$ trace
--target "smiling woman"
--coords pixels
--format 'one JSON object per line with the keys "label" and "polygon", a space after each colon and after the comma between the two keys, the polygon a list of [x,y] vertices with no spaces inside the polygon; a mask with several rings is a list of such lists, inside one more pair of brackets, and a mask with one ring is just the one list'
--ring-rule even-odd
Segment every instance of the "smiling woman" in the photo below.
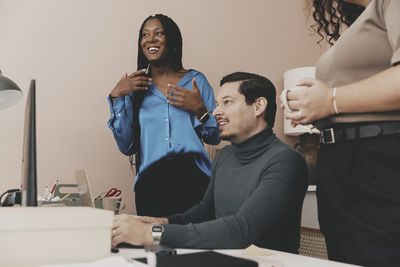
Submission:
{"label": "smiling woman", "polygon": [[145,56],[148,61],[154,61],[152,62],[159,61],[164,60],[164,61],[168,60],[167,57],[166,38],[165,33],[163,27],[161,23],[158,19],[151,19],[146,22],[142,31],[141,39],[140,44],[141,50]]}
{"label": "smiling woman", "polygon": [[125,74],[112,90],[109,97],[111,116],[108,125],[112,131],[121,152],[130,157],[130,162],[136,166],[135,194],[137,214],[158,217],[162,217],[185,211],[200,201],[208,185],[211,172],[211,162],[206,153],[202,141],[211,144],[218,144],[220,140],[215,118],[209,114],[215,109],[214,93],[212,88],[203,74],[195,70],[184,69],[182,65],[182,38],[179,28],[173,20],[165,15],[157,14],[146,19],[139,30],[137,71],[129,75]]}

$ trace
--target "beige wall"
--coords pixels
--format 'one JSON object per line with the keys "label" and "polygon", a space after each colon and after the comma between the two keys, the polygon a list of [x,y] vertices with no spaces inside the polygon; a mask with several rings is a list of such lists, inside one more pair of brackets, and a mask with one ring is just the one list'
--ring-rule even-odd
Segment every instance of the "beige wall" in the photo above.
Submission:
{"label": "beige wall", "polygon": [[[214,88],[218,91],[218,82],[223,75],[239,70],[253,72],[270,77],[280,93],[282,86],[283,71],[294,67],[312,65],[323,51],[316,43],[317,37],[311,37],[302,12],[301,0],[255,0],[251,1],[207,0],[200,1],[188,0],[160,1],[48,0],[25,1],[17,0],[0,0],[0,67],[4,75],[15,81],[25,93],[23,100],[13,107],[0,111],[0,192],[13,188],[19,187],[21,170],[22,131],[27,89],[31,78],[37,79],[37,128],[38,162],[38,189],[41,194],[45,185],[51,186],[58,177],[62,183],[74,183],[74,169],[87,168],[94,193],[113,186],[121,187],[130,212],[134,212],[133,178],[127,158],[118,151],[111,132],[106,126],[109,114],[106,98],[110,90],[123,73],[134,71],[136,67],[137,33],[142,21],[150,14],[163,13],[172,17],[182,29],[184,47],[183,67],[198,69],[206,75]],[[279,110],[275,132],[282,138],[282,114]],[[292,144],[296,141],[283,138]]]}

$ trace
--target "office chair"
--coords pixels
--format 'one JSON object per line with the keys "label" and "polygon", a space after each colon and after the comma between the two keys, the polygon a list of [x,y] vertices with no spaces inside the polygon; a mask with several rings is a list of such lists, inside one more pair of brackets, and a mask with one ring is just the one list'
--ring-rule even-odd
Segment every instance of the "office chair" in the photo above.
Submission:
{"label": "office chair", "polygon": [[327,251],[326,246],[325,239],[319,229],[308,228],[306,227],[301,227],[301,235],[299,253],[301,255],[308,256],[316,258],[324,259],[328,259]]}

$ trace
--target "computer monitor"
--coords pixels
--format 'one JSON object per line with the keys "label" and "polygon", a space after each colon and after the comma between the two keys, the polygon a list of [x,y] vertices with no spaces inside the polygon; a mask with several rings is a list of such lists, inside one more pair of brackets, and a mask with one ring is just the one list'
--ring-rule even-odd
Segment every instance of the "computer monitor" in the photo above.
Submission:
{"label": "computer monitor", "polygon": [[35,80],[32,80],[30,86],[27,98],[25,113],[23,141],[22,167],[21,186],[21,206],[37,206],[37,172],[36,149],[36,95]]}

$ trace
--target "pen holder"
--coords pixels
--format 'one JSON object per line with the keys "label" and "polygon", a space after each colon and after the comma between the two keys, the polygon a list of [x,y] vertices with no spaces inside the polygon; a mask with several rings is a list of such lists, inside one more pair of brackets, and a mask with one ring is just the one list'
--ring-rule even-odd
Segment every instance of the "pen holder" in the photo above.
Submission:
{"label": "pen holder", "polygon": [[[65,206],[81,206],[81,202],[79,193],[72,193],[72,190],[68,190],[67,188],[71,189],[72,188],[76,188],[78,187],[77,184],[58,184],[55,189],[54,195],[57,196],[61,197],[59,198],[61,199],[70,193],[70,195],[62,201],[59,202],[63,202],[67,205]],[[61,192],[61,189],[64,189],[65,192]]]}
{"label": "pen holder", "polygon": [[122,198],[120,197],[104,197],[106,198],[102,198],[102,208],[104,209],[113,211],[115,215],[119,214],[120,212],[121,211],[125,209],[125,205],[122,201]]}
{"label": "pen holder", "polygon": [[[64,188],[77,188],[77,184],[58,184],[55,188],[54,193],[54,197],[58,196],[61,199],[70,193],[70,195],[62,201],[40,201],[38,202],[38,206],[81,206],[81,202],[79,193],[74,193],[70,192],[73,191]],[[64,190],[62,190],[67,192],[62,192],[59,190],[63,188]]]}
{"label": "pen holder", "polygon": [[95,200],[94,203],[95,208],[102,209],[103,209],[103,206],[102,199],[98,200]]}
{"label": "pen holder", "polygon": [[52,201],[38,200],[38,206],[41,207],[60,207],[67,206],[66,203],[58,201]]}

